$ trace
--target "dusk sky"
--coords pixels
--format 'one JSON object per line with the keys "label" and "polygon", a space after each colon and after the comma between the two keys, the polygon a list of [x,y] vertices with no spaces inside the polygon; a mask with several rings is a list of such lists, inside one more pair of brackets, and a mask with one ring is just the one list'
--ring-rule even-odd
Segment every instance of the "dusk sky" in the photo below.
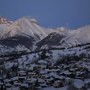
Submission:
{"label": "dusk sky", "polygon": [[54,27],[59,27],[63,26],[69,28],[76,28],[81,27],[81,26],[90,24],[90,0],[0,0],[0,16],[6,17],[7,18],[13,20],[20,18],[24,16],[29,16],[35,18],[39,21],[39,23],[45,27],[51,27],[56,28]]}

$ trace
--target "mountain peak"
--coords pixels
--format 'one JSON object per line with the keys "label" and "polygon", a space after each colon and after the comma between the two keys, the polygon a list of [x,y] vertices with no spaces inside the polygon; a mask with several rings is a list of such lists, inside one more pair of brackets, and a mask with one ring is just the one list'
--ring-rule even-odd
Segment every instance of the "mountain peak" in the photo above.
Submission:
{"label": "mountain peak", "polygon": [[0,17],[0,24],[9,24],[9,25],[13,23],[13,21],[11,21],[1,16]]}
{"label": "mountain peak", "polygon": [[14,23],[9,26],[8,25],[6,29],[4,29],[2,36],[4,38],[18,36],[16,35],[21,36],[30,37],[34,37],[35,39],[35,40],[44,38],[47,34],[46,33],[43,27],[42,27],[37,24],[37,20],[33,18],[25,17],[23,17],[19,19],[14,22],[12,22]]}
{"label": "mountain peak", "polygon": [[26,21],[27,20],[32,23],[38,24],[38,22],[35,18],[27,17],[23,17],[18,20],[21,22]]}

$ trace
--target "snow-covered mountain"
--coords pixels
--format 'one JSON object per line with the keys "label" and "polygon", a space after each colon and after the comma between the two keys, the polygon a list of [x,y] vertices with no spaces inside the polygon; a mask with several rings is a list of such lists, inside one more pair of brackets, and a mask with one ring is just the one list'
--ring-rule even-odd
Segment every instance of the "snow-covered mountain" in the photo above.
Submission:
{"label": "snow-covered mountain", "polygon": [[11,21],[3,17],[0,17],[0,24],[8,24],[9,25],[13,23],[13,21]]}
{"label": "snow-covered mountain", "polygon": [[54,29],[41,27],[36,20],[31,18],[24,17],[20,19],[12,22],[4,18],[0,18],[0,90],[6,89],[11,90],[11,89],[15,90],[19,90],[26,89],[24,90],[30,89],[35,90],[39,88],[41,90],[47,90],[51,89],[56,90],[89,90],[90,88],[90,25],[78,28],[77,30],[66,30],[68,29],[62,27]]}
{"label": "snow-covered mountain", "polygon": [[76,30],[69,31],[69,34],[66,38],[62,39],[61,44],[66,47],[77,46],[75,45],[81,44],[90,43],[90,25],[86,25],[88,26],[81,27]]}
{"label": "snow-covered mountain", "polygon": [[38,36],[40,39],[46,36],[46,34],[43,29],[43,28],[39,26],[37,21],[35,19],[31,19],[26,17],[24,17],[20,19],[15,21],[15,22],[8,27],[6,29],[3,33],[2,36],[4,38],[11,37],[19,35],[23,35],[28,37],[29,36],[35,37],[36,40]]}
{"label": "snow-covered mountain", "polygon": [[36,44],[37,45],[37,49],[41,49],[40,48],[42,49],[47,48],[51,48],[56,46],[57,47],[61,45],[60,42],[62,39],[66,37],[66,33],[65,35],[63,31],[63,33],[57,32],[53,32],[51,33],[46,37]]}
{"label": "snow-covered mountain", "polygon": [[81,27],[75,30],[69,30],[63,29],[62,31],[62,28],[56,29],[55,29],[53,33],[53,31],[49,34],[48,35],[48,36],[44,38],[44,39],[37,43],[37,44],[39,47],[40,49],[40,47],[43,48],[45,47],[46,49],[46,45],[48,47],[65,47],[63,48],[68,47],[70,47],[84,44],[89,43],[90,43],[90,25],[86,25],[88,26]]}
{"label": "snow-covered mountain", "polygon": [[1,35],[0,36],[1,40],[0,43],[4,45],[11,46],[15,46],[20,44],[23,45],[28,46],[28,48],[32,48],[32,45],[36,43],[38,41],[42,39],[47,35],[43,27],[39,26],[37,21],[35,19],[31,19],[26,17],[24,17],[22,18],[18,20],[17,20],[10,25],[8,27],[6,24],[2,26],[1,30],[0,28]]}
{"label": "snow-covered mountain", "polygon": [[6,28],[12,24],[14,22],[6,19],[7,18],[1,17],[0,18],[0,36],[1,38],[2,34]]}
{"label": "snow-covered mountain", "polygon": [[17,45],[22,46],[24,45],[27,49],[28,48],[34,50],[34,48],[38,49],[55,47],[70,47],[75,46],[79,44],[81,44],[90,43],[90,25],[81,27],[75,30],[67,30],[66,28],[62,27],[54,29],[50,28],[45,28],[39,25],[38,21],[37,20],[33,18],[25,17],[19,19],[15,21],[10,21],[6,19],[1,17],[0,20],[0,44],[3,45],[10,47],[16,47]]}

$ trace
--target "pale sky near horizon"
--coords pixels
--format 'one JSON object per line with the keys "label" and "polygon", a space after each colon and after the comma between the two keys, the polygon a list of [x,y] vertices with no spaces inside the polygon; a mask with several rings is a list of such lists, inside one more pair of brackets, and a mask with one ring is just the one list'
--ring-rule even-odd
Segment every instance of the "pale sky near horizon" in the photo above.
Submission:
{"label": "pale sky near horizon", "polygon": [[0,16],[6,17],[7,18],[13,20],[20,18],[24,16],[29,16],[35,18],[39,21],[39,23],[45,27],[52,27],[54,28],[63,26],[69,28],[76,28],[81,27],[81,26],[90,24],[90,0],[0,0]]}

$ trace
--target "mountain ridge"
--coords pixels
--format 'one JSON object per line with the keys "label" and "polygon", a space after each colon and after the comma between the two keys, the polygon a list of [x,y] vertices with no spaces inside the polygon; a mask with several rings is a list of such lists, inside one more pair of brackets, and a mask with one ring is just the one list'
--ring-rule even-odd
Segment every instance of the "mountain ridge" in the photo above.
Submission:
{"label": "mountain ridge", "polygon": [[[32,47],[36,48],[37,49],[39,44],[39,48],[56,47],[68,47],[75,46],[79,44],[81,44],[90,43],[90,25],[84,26],[79,28],[75,30],[65,29],[67,28],[62,27],[54,29],[52,28],[45,28],[39,25],[38,21],[36,19],[27,17],[23,17],[19,19],[13,22],[14,21],[10,21],[6,19],[2,18],[1,17],[1,21],[5,21],[5,23],[1,24],[0,25],[1,25],[0,32],[1,32],[0,35],[0,42],[1,42],[0,44],[2,44],[2,41],[4,46],[4,42],[11,43],[11,42],[13,43],[15,42],[19,44],[17,45],[22,45],[21,41],[24,42],[24,40],[28,40],[28,43],[23,43],[24,45],[28,44],[28,47],[30,42],[30,46],[33,46],[31,47],[29,48],[32,48],[33,51],[34,49]],[[12,22],[8,26],[6,22]],[[13,40],[17,39],[16,40],[16,41]],[[9,41],[6,41],[7,40]],[[16,44],[15,45],[16,47]]]}
{"label": "mountain ridge", "polygon": [[21,19],[14,21],[12,24],[8,25],[6,24],[8,23],[0,24],[0,90],[5,89],[10,89],[19,90],[23,89],[28,90],[34,89],[33,90],[39,89],[50,90],[50,89],[57,90],[57,89],[64,90],[89,90],[90,88],[90,35],[90,25],[88,26],[81,27],[76,30],[67,30],[66,28],[62,27],[54,29],[50,28],[45,28],[39,25],[39,24],[35,19],[27,18],[21,18]]}

